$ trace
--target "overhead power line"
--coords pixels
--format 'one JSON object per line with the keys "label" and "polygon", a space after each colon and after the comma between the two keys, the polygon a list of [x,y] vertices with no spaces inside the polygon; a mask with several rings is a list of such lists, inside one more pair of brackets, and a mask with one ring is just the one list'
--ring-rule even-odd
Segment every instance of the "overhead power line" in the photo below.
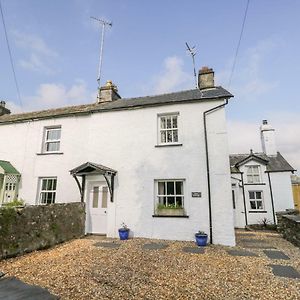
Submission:
{"label": "overhead power line", "polygon": [[235,54],[231,71],[228,83],[228,87],[230,87],[232,80],[233,75],[235,68],[238,54],[242,38],[244,30],[246,20],[247,16],[248,9],[250,0],[247,0],[247,4],[246,6],[244,15],[242,25],[240,34],[238,42],[236,49]]}
{"label": "overhead power line", "polygon": [[3,25],[5,34],[6,42],[9,54],[11,66],[12,68],[14,79],[17,92],[19,103],[21,108],[23,109],[23,106],[21,98],[20,91],[18,83],[14,66],[11,49],[10,46],[7,33],[5,21],[2,7],[1,0],[0,1],[0,8],[2,20]]}

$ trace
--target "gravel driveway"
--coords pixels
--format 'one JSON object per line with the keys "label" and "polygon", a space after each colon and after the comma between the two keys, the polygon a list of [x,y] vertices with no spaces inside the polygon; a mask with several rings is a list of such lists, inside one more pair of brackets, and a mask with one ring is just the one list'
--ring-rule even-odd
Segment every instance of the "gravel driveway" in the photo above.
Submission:
{"label": "gravel driveway", "polygon": [[[238,247],[208,246],[203,254],[183,252],[183,248],[195,246],[193,242],[184,242],[162,241],[136,238],[131,240],[121,242],[117,240],[92,237],[75,240],[44,251],[39,251],[16,258],[0,261],[0,271],[6,272],[8,276],[15,276],[28,283],[48,288],[51,293],[58,295],[63,299],[231,299],[300,299],[300,279],[292,279],[274,276],[270,264],[278,264],[292,266],[300,273],[300,250],[276,234],[264,233],[250,233],[237,231]],[[237,256],[232,256],[226,251],[247,248],[251,239],[265,243],[285,253],[291,259],[287,260],[270,259],[265,254],[263,248],[252,246],[247,250],[257,255],[249,257]],[[168,245],[157,250],[145,249],[145,245],[150,243],[162,243]],[[98,243],[106,243],[113,248],[94,245]]]}

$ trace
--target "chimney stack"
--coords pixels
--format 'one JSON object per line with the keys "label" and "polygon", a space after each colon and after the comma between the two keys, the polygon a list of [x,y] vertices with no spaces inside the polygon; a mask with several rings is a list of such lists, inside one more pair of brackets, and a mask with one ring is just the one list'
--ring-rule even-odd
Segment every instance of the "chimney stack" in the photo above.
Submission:
{"label": "chimney stack", "polygon": [[0,102],[0,116],[7,114],[10,114],[11,113],[10,110],[5,107],[6,106],[6,102],[2,100]]}
{"label": "chimney stack", "polygon": [[113,101],[121,98],[121,97],[118,93],[118,91],[117,86],[113,84],[111,80],[108,80],[105,85],[105,86],[100,87],[97,98],[97,103],[100,103]]}
{"label": "chimney stack", "polygon": [[214,88],[214,73],[213,69],[206,66],[204,66],[199,70],[198,77],[198,86],[200,90],[202,90],[210,88]]}
{"label": "chimney stack", "polygon": [[263,120],[262,123],[262,125],[260,127],[261,141],[262,145],[262,149],[264,153],[270,156],[276,156],[277,154],[277,152],[275,140],[275,129],[273,129],[271,125],[269,125],[267,120]]}

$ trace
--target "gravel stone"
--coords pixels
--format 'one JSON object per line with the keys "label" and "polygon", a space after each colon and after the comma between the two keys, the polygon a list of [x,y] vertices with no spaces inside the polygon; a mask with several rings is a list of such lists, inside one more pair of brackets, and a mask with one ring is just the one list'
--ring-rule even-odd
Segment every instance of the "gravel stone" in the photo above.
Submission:
{"label": "gravel stone", "polygon": [[[243,250],[237,234],[237,247],[228,247],[216,245],[205,246],[205,253],[198,255],[188,254],[182,251],[182,247],[195,247],[193,242],[165,241],[137,238],[127,240],[117,249],[104,249],[93,245],[100,240],[92,237],[70,241],[47,250],[33,252],[19,257],[0,261],[0,270],[25,282],[47,288],[51,293],[59,296],[63,299],[80,299],[84,300],[97,299],[125,299],[134,300],[145,299],[149,300],[176,299],[180,300],[191,299],[221,300],[258,299],[300,299],[300,280],[274,276],[269,265],[274,262],[265,255],[261,249],[250,249],[259,257],[230,256],[226,250]],[[255,231],[255,238],[276,248],[288,255],[291,259],[280,261],[281,265],[290,266],[300,272],[300,252],[298,248],[281,238],[267,238],[266,233]],[[150,251],[143,250],[143,244],[162,243],[168,245],[166,249]],[[118,239],[103,239],[99,242],[110,242],[121,243]]]}

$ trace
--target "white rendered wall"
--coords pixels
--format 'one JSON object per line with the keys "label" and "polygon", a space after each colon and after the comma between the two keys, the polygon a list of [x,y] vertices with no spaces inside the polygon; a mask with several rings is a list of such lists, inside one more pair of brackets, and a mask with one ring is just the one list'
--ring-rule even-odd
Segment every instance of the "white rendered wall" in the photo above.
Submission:
{"label": "white rendered wall", "polygon": [[[57,202],[67,202],[80,201],[80,195],[75,181],[68,171],[87,161],[103,164],[118,171],[115,181],[114,203],[109,202],[108,213],[108,236],[116,237],[118,228],[123,221],[129,226],[133,235],[141,237],[184,240],[193,240],[195,231],[202,230],[209,234],[207,186],[203,122],[203,111],[222,103],[221,100],[199,103],[180,104],[140,109],[90,114],[85,116],[58,118],[8,125],[0,125],[0,134],[1,138],[0,153],[1,159],[10,160],[21,173],[20,197],[28,203],[35,204],[37,199],[38,177],[57,176]],[[214,243],[229,245],[235,245],[228,154],[226,125],[224,108],[208,116],[208,131],[211,171]],[[185,208],[189,218],[154,218],[154,179],[180,179],[185,178]],[[176,147],[154,147],[157,143],[157,114],[179,112],[179,142],[184,145]],[[44,126],[61,125],[61,150],[63,154],[58,155],[40,155]],[[191,191],[202,191],[202,198],[191,198]]]}
{"label": "white rendered wall", "polygon": [[274,204],[275,212],[280,211],[284,211],[287,209],[293,209],[294,207],[293,197],[292,190],[291,177],[290,179],[291,172],[271,172],[270,175],[271,182],[273,193]]}

